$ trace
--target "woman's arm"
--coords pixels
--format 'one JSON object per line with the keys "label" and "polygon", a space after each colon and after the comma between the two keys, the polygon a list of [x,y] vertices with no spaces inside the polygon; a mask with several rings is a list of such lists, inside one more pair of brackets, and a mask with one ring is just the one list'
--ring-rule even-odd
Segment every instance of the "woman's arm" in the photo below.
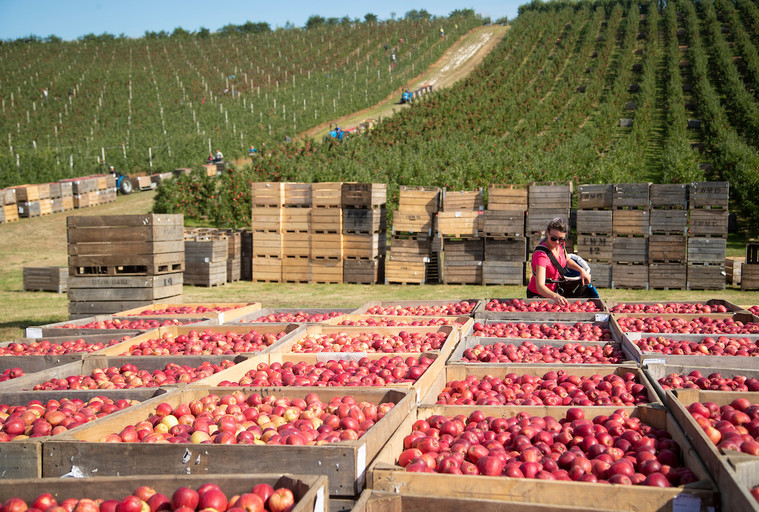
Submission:
{"label": "woman's arm", "polygon": [[556,304],[563,305],[567,304],[569,302],[565,298],[558,293],[551,290],[546,286],[546,267],[537,265],[535,275],[536,281],[535,283],[537,291],[544,297],[553,300]]}
{"label": "woman's arm", "polygon": [[591,281],[591,277],[589,272],[577,263],[573,258],[567,257],[567,267],[571,268],[575,270],[579,271],[582,281],[582,283],[588,285]]}

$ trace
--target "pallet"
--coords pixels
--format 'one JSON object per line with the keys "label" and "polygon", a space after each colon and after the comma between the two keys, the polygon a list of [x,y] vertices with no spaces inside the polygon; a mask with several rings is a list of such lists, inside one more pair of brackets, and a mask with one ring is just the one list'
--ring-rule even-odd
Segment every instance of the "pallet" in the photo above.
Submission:
{"label": "pallet", "polygon": [[649,263],[682,263],[686,261],[687,255],[686,247],[687,247],[686,237],[683,235],[662,235],[654,234],[649,237],[648,245],[649,249],[648,255]]}
{"label": "pallet", "polygon": [[612,194],[612,208],[617,208],[648,209],[650,200],[649,195],[649,191],[650,183],[619,183],[613,185]]}
{"label": "pallet", "polygon": [[689,189],[689,209],[727,209],[729,198],[729,182],[695,182],[690,184]]}
{"label": "pallet", "polygon": [[326,182],[324,183],[313,183],[311,190],[311,203],[313,208],[342,208],[342,182]]}
{"label": "pallet", "polygon": [[572,182],[534,182],[529,184],[528,191],[528,211],[544,209],[550,209],[569,210],[572,206],[572,197],[573,187]]}
{"label": "pallet", "polygon": [[623,237],[614,239],[612,253],[612,262],[617,263],[642,264],[648,264],[648,256],[649,250],[647,238],[626,238]]}
{"label": "pallet", "polygon": [[283,234],[276,232],[253,231],[251,235],[252,243],[252,256],[261,258],[266,257],[281,258],[282,254]]}
{"label": "pallet", "polygon": [[723,237],[727,237],[728,233],[728,222],[729,214],[727,209],[692,209],[690,212],[690,220],[688,230],[689,236],[698,237],[706,236]]}
{"label": "pallet", "polygon": [[405,259],[411,260],[424,258],[429,256],[432,251],[432,239],[427,237],[404,239],[394,237],[391,241],[389,249],[390,253],[394,259],[404,260]]}
{"label": "pallet", "polygon": [[688,229],[688,212],[684,209],[652,209],[649,214],[650,230],[650,234],[662,234],[666,235],[685,234]]}
{"label": "pallet", "polygon": [[2,199],[1,203],[6,206],[15,205],[17,201],[16,191],[15,188],[10,187],[0,190],[1,196],[2,194]]}
{"label": "pallet", "polygon": [[399,200],[398,207],[400,211],[409,214],[426,214],[433,217],[440,209],[442,190],[438,187],[425,187],[399,186]]}
{"label": "pallet", "polygon": [[342,231],[344,234],[351,233],[361,233],[365,234],[382,233],[387,232],[387,211],[385,207],[373,209],[366,209],[346,208],[342,210]]}
{"label": "pallet", "polygon": [[6,204],[0,208],[0,222],[7,223],[11,222],[15,222],[19,220],[18,209],[16,203],[12,204]]}
{"label": "pallet", "polygon": [[305,258],[299,258],[291,257],[282,259],[282,282],[291,283],[303,283],[308,284],[311,279],[311,263],[309,259]]}
{"label": "pallet", "polygon": [[650,230],[650,211],[641,209],[637,210],[630,209],[628,210],[614,210],[612,220],[612,232],[615,236],[626,235],[643,236],[649,234]]}
{"label": "pallet", "polygon": [[437,225],[437,231],[443,236],[448,236],[457,238],[472,237],[479,237],[479,232],[480,212],[472,211],[466,211],[446,212],[440,211],[437,215],[436,221]]}
{"label": "pallet", "polygon": [[[102,276],[70,276],[67,282],[68,286],[68,297],[70,301],[79,302],[134,301],[150,301],[172,297],[181,296],[184,279],[182,272],[154,276],[120,276],[116,277]],[[125,308],[116,311],[120,312],[131,308]]]}
{"label": "pallet", "polygon": [[227,282],[236,282],[241,280],[242,274],[242,264],[241,259],[227,259]]}
{"label": "pallet", "polygon": [[689,237],[687,240],[687,260],[688,264],[715,264],[724,265],[724,261],[726,256],[726,239],[720,238],[693,238]]}
{"label": "pallet", "polygon": [[252,222],[251,229],[254,231],[277,233],[281,232],[283,229],[282,208],[278,207],[258,206],[252,206]]}
{"label": "pallet", "polygon": [[597,235],[611,235],[613,228],[612,220],[613,214],[612,210],[600,210],[578,209],[576,213],[576,231],[578,234]]}
{"label": "pallet", "polygon": [[[599,208],[611,208],[612,204],[613,186],[609,184],[599,184],[597,185],[589,184],[578,186],[578,209]],[[579,224],[579,216],[578,218],[578,226]]]}
{"label": "pallet", "polygon": [[686,184],[651,184],[649,188],[650,202],[651,208],[674,208],[683,209],[687,208],[688,198],[688,188]]}
{"label": "pallet", "polygon": [[487,209],[495,211],[518,211],[525,212],[528,207],[528,190],[526,185],[503,185],[489,185],[488,190]]}
{"label": "pallet", "polygon": [[157,275],[185,271],[184,252],[178,253],[153,254],[149,255],[136,255],[88,256],[84,257],[74,256],[69,256],[69,276],[75,276],[85,275],[90,276],[148,275]]}
{"label": "pallet", "polygon": [[66,292],[68,288],[68,267],[23,267],[23,291],[51,291],[61,293]]}
{"label": "pallet", "polygon": [[223,285],[227,283],[227,259],[223,261],[215,262],[197,263],[192,265],[188,265],[184,273],[184,284],[189,285],[202,286],[209,287]]}
{"label": "pallet", "polygon": [[687,266],[683,263],[651,263],[649,266],[649,289],[678,290],[682,290],[686,289],[687,283]]}
{"label": "pallet", "polygon": [[487,210],[482,213],[481,218],[481,231],[483,236],[494,237],[524,237],[525,233],[525,213],[517,210]]}
{"label": "pallet", "polygon": [[51,199],[47,198],[48,199],[42,199],[41,198],[39,207],[40,209],[40,215],[43,216],[52,214],[53,212]]}
{"label": "pallet", "polygon": [[387,200],[387,185],[384,183],[343,183],[342,188],[342,207],[376,208],[386,204]]}
{"label": "pallet", "polygon": [[484,210],[483,192],[481,188],[479,190],[469,191],[448,191],[443,188],[442,197],[442,211],[480,211]]}
{"label": "pallet", "polygon": [[443,259],[443,283],[447,285],[453,284],[468,285],[477,285],[482,284],[483,272],[483,261],[459,260],[449,258],[446,254]]}

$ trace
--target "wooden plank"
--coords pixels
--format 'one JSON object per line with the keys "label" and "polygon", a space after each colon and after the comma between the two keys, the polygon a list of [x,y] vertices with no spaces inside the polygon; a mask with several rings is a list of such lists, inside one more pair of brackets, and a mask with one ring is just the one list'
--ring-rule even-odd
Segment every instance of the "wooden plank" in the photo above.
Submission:
{"label": "wooden plank", "polygon": [[146,306],[157,302],[182,303],[182,294],[177,296],[169,297],[147,301],[140,300],[132,301],[125,300],[117,301],[91,301],[69,302],[68,309],[71,318],[75,318],[90,317],[96,315],[113,315],[121,311],[132,309],[137,307]]}
{"label": "wooden plank", "polygon": [[109,275],[120,274],[154,274],[175,272],[184,268],[184,251],[173,253],[151,254],[120,254],[77,256],[69,256],[69,275],[98,274],[103,273],[97,269],[106,268]]}
{"label": "wooden plank", "polygon": [[146,214],[144,215],[119,215],[97,216],[72,216],[67,218],[67,228],[73,228],[100,227],[136,227],[159,226],[183,226],[184,220],[182,214]]}
{"label": "wooden plank", "polygon": [[125,226],[69,227],[67,233],[67,240],[69,244],[92,243],[107,243],[124,242],[129,243],[167,241],[182,241],[184,237],[184,228],[180,225],[170,225],[166,226],[158,225],[156,226]]}
{"label": "wooden plank", "polygon": [[[182,295],[182,280],[180,279],[178,283],[174,283],[166,286],[159,286],[139,288],[125,288],[121,287],[113,288],[72,288],[68,290],[68,301],[81,302],[112,301],[149,301]],[[187,278],[186,272],[183,279],[186,284],[191,284]]]}
{"label": "wooden plank", "polygon": [[69,256],[102,256],[129,253],[136,254],[178,253],[186,250],[184,240],[178,239],[177,240],[155,241],[124,241],[86,242],[69,243],[67,247]]}
{"label": "wooden plank", "polygon": [[[147,318],[203,319],[208,318],[216,319],[219,324],[231,321],[260,310],[262,306],[260,302],[233,302],[229,303],[178,303],[168,304],[164,303],[147,306],[119,312],[118,316],[122,317],[137,316]],[[169,308],[182,308],[182,307],[199,309],[203,309],[203,312],[187,313],[170,312],[168,313],[158,313]]]}

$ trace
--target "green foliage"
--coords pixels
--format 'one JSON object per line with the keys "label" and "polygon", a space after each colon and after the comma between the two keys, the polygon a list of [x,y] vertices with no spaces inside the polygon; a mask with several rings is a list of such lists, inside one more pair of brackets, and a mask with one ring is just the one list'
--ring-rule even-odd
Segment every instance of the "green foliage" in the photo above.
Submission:
{"label": "green foliage", "polygon": [[213,206],[216,201],[216,180],[206,174],[204,170],[198,169],[193,169],[192,173],[188,175],[182,174],[175,178],[164,182],[157,189],[153,211],[157,213],[182,213],[189,218],[198,219],[213,214]]}

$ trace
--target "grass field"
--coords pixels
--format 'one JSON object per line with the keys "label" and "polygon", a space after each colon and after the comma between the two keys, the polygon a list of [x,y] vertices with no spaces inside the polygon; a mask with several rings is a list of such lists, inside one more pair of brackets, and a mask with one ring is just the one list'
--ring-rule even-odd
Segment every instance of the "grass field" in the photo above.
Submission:
{"label": "grass field", "polygon": [[[68,320],[67,295],[47,292],[23,292],[22,268],[26,266],[65,266],[67,262],[66,239],[66,216],[71,215],[139,214],[150,212],[154,192],[144,192],[118,198],[117,202],[91,208],[19,221],[0,225],[0,309],[0,340],[5,341],[22,337],[24,327]],[[255,301],[263,303],[263,307],[357,307],[369,301],[390,300],[430,300],[476,298],[507,298],[524,297],[524,287],[510,286],[491,286],[431,285],[422,286],[370,285],[317,285],[240,282],[212,288],[184,286],[184,302],[224,302]],[[714,298],[727,300],[740,305],[759,305],[759,295],[755,292],[742,292],[735,286],[722,291],[600,290],[601,298],[613,300],[706,300]],[[746,247],[738,241],[729,244],[728,255],[741,256]]]}

